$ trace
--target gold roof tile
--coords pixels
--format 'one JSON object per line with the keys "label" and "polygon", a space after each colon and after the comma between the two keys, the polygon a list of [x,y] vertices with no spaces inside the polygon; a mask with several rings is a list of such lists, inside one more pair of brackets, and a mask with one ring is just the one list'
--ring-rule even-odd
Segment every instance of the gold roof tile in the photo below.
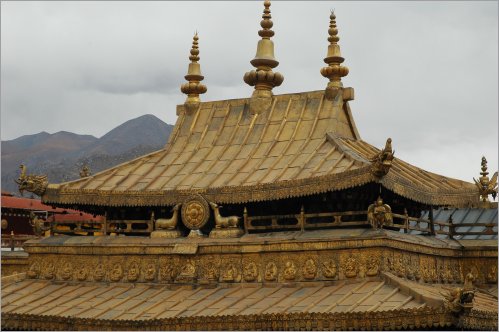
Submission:
{"label": "gold roof tile", "polygon": [[[348,103],[324,98],[324,90],[294,94],[276,95],[270,109],[256,114],[250,114],[250,98],[200,103],[199,110],[189,111],[181,104],[177,109],[179,117],[168,143],[163,149],[83,179],[49,186],[42,198],[45,203],[115,205],[173,205],[190,191],[197,192],[202,191],[208,200],[224,203],[240,203],[256,200],[270,200],[293,196],[307,195],[359,185],[377,180],[370,172],[370,158],[380,150],[359,139]],[[447,178],[424,171],[395,158],[392,168],[381,181],[383,185],[402,195],[421,202],[436,204],[449,204],[469,202],[475,200],[476,190],[472,184]]]}

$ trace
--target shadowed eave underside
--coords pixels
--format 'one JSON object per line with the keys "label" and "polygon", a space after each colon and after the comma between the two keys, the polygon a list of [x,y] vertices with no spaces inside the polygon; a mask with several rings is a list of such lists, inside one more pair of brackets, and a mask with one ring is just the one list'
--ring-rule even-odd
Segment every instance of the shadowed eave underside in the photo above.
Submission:
{"label": "shadowed eave underside", "polygon": [[198,111],[192,112],[179,105],[177,111],[178,119],[168,143],[163,149],[85,178],[60,184],[50,184],[42,198],[45,203],[111,206],[146,206],[171,205],[181,202],[193,193],[200,193],[209,200],[221,203],[241,203],[298,197],[359,186],[371,182],[379,182],[389,189],[403,196],[425,204],[442,205],[465,205],[477,201],[477,192],[472,184],[427,172],[395,158],[392,169],[380,180],[372,174],[370,158],[380,151],[360,139],[348,103],[343,101],[341,95],[332,101],[324,98],[324,90],[274,96],[272,106],[266,111],[256,114],[250,113],[249,98],[200,103]]}

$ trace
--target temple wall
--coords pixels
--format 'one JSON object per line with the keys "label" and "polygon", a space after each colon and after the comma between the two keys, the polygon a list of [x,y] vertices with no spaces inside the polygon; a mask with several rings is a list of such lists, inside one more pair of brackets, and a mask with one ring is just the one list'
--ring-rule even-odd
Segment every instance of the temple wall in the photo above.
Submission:
{"label": "temple wall", "polygon": [[410,243],[386,237],[365,239],[345,240],[340,239],[316,241],[261,241],[257,242],[222,240],[208,243],[183,241],[169,241],[160,246],[155,239],[122,237],[110,240],[103,238],[100,244],[77,245],[65,244],[56,245],[52,244],[33,243],[26,246],[29,256],[28,278],[87,281],[126,282],[146,282],[165,284],[265,283],[321,282],[339,280],[352,280],[377,276],[384,270],[400,277],[425,283],[463,283],[465,274],[472,272],[477,284],[497,284],[497,243],[470,248],[459,246],[437,246],[433,240],[428,243]]}
{"label": "temple wall", "polygon": [[8,276],[15,274],[27,272],[29,266],[29,262],[28,255],[22,252],[2,252],[1,259],[1,277]]}

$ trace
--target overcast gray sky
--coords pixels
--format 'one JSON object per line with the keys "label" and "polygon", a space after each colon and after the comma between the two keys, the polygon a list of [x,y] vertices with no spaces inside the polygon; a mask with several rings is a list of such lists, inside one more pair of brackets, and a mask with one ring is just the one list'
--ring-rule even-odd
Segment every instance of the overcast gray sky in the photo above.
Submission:
{"label": "overcast gray sky", "polygon": [[[63,130],[100,137],[114,127],[132,118],[150,113],[171,124],[176,122],[175,107],[186,99],[178,88],[184,81],[193,32],[199,30],[201,64],[208,92],[201,97],[203,101],[249,97],[254,89],[243,82],[243,74],[253,68],[249,62],[255,54],[263,2],[117,2],[7,2],[1,2],[1,139],[5,140],[44,131],[52,133]],[[271,7],[274,24],[276,57],[280,64],[277,68],[285,77],[284,83],[273,91],[277,94],[323,89],[328,81],[319,74],[327,48],[327,33],[330,9],[335,8],[342,52],[351,73],[343,79],[344,85],[355,88],[355,100],[350,103],[361,137],[375,146],[382,147],[387,137],[391,136],[397,156],[415,165],[437,173],[469,181],[479,176],[481,155],[488,157],[490,170],[497,169],[498,145],[498,1],[422,2],[337,2],[273,1]]]}

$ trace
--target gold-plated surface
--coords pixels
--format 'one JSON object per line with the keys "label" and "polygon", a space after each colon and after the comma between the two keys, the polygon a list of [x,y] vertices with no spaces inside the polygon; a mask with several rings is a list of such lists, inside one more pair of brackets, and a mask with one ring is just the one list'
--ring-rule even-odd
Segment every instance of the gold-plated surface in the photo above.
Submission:
{"label": "gold-plated surface", "polygon": [[[330,43],[328,47],[327,57],[323,60],[329,66],[321,68],[321,74],[330,80],[325,90],[325,97],[331,100],[334,100],[343,87],[341,80],[342,77],[347,76],[349,71],[347,67],[340,64],[345,60],[341,55],[340,46],[337,44],[340,39],[338,35],[338,31],[336,23],[336,16],[332,10],[330,17],[330,22],[328,32],[329,35],[328,40]],[[349,100],[353,99],[353,93],[352,93],[345,99]]]}
{"label": "gold-plated surface", "polygon": [[182,215],[182,220],[185,226],[191,230],[198,230],[204,226],[208,222],[210,214],[209,207],[207,201],[200,195],[194,195],[188,199],[183,202],[181,211]]}
{"label": "gold-plated surface", "polygon": [[194,36],[189,58],[191,61],[188,68],[188,72],[185,78],[188,82],[182,85],[181,90],[184,94],[188,94],[186,100],[184,104],[187,109],[192,112],[198,109],[200,101],[199,95],[205,93],[207,90],[206,86],[200,82],[205,78],[201,73],[200,63],[199,65],[198,61],[200,60],[198,42],[199,38],[197,32]]}
{"label": "gold-plated surface", "polygon": [[463,287],[449,288],[447,289],[447,293],[442,293],[445,299],[444,304],[447,309],[455,313],[459,313],[464,310],[470,310],[473,306],[473,302],[475,295],[476,289],[473,285],[474,276],[471,272],[466,275]]}
{"label": "gold-plated surface", "polygon": [[45,192],[48,185],[48,180],[47,175],[38,175],[26,174],[26,166],[23,164],[20,165],[21,173],[19,177],[15,182],[19,185],[18,186],[19,191],[22,195],[25,190],[33,193],[37,195],[42,196]]}
{"label": "gold-plated surface", "polygon": [[367,215],[368,221],[374,229],[382,228],[384,226],[389,226],[393,225],[393,218],[391,208],[388,204],[384,204],[382,199],[380,195],[377,200],[372,204],[368,208]]}
{"label": "gold-plated surface", "polygon": [[480,195],[481,204],[487,208],[490,202],[487,196],[492,195],[494,199],[497,195],[497,184],[498,172],[494,172],[492,179],[489,179],[488,175],[489,173],[487,170],[487,161],[485,157],[482,157],[481,166],[481,176],[477,181],[474,177],[473,179],[478,190]]}
{"label": "gold-plated surface", "polygon": [[29,222],[33,229],[33,233],[37,236],[43,236],[46,231],[50,229],[50,226],[45,226],[45,220],[38,218],[38,216],[32,212],[30,212],[30,218]]}
{"label": "gold-plated surface", "polygon": [[272,89],[277,86],[281,85],[284,79],[283,75],[277,72],[272,71],[279,63],[274,56],[274,46],[273,42],[270,38],[275,35],[272,29],[273,24],[271,17],[270,6],[271,4],[269,0],[264,0],[264,6],[265,8],[262,17],[261,25],[262,29],[258,33],[262,39],[258,42],[256,56],[250,63],[257,69],[245,73],[243,78],[246,83],[251,86],[255,86],[250,103],[250,107],[251,113],[257,114],[269,109],[272,103]]}
{"label": "gold-plated surface", "polygon": [[173,214],[171,218],[165,219],[166,218],[155,219],[154,216],[154,212],[152,212],[152,216],[151,217],[153,220],[155,224],[155,230],[173,230],[176,228],[178,221],[179,207],[180,209],[181,204],[176,204],[173,208],[172,210]]}
{"label": "gold-plated surface", "polygon": [[381,177],[387,174],[391,167],[394,156],[394,152],[392,149],[392,142],[391,138],[388,138],[385,145],[384,149],[377,153],[373,157],[369,158],[372,163],[372,173],[377,177]]}
{"label": "gold-plated surface", "polygon": [[[201,193],[207,200],[221,204],[253,202],[303,196],[352,187],[379,180],[373,173],[370,159],[381,152],[359,138],[348,104],[324,99],[324,90],[297,94],[275,95],[271,109],[252,116],[248,110],[249,99],[239,99],[201,103],[200,112],[188,113],[181,105],[177,122],[167,146],[163,149],[83,179],[56,185],[49,185],[42,199],[45,203],[80,204],[115,206],[141,206],[174,205],[182,202],[194,193]],[[428,204],[461,205],[476,204],[478,200],[476,187],[472,184],[430,173],[394,158],[389,172],[380,181],[387,188],[405,197]]]}

